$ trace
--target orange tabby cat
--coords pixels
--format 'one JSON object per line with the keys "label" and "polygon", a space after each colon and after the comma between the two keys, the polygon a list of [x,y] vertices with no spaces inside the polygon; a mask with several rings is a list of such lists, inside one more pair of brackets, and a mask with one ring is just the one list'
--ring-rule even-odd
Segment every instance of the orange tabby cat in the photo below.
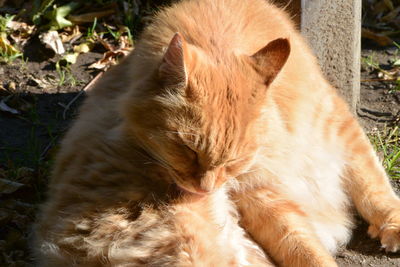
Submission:
{"label": "orange tabby cat", "polygon": [[[387,251],[398,251],[400,246],[400,201],[391,188],[385,173],[367,139],[345,104],[323,77],[314,57],[285,12],[263,0],[186,0],[162,11],[145,31],[132,54],[108,73],[91,93],[81,111],[81,116],[67,135],[58,158],[50,187],[49,200],[45,205],[37,227],[36,252],[44,266],[141,266],[266,266],[270,265],[251,240],[244,235],[241,226],[280,266],[337,266],[332,256],[338,246],[345,244],[349,240],[352,224],[352,204],[370,224],[369,234],[379,238]],[[170,191],[176,184],[181,194],[176,197]],[[232,210],[240,212],[240,227]]]}
{"label": "orange tabby cat", "polygon": [[[60,216],[56,220],[50,216],[44,217],[38,232],[38,262],[39,266],[152,266],[180,266],[184,267],[195,266],[273,266],[259,247],[246,237],[243,229],[239,227],[236,213],[224,189],[203,198],[199,201],[198,196],[183,196],[176,198],[168,203],[156,203],[148,199],[140,203],[120,198],[99,200],[96,208],[83,197],[83,202],[76,199],[73,207],[64,208],[55,212]],[[137,197],[143,197],[146,193],[134,190],[129,192]],[[150,186],[147,190],[147,197],[150,197]]]}

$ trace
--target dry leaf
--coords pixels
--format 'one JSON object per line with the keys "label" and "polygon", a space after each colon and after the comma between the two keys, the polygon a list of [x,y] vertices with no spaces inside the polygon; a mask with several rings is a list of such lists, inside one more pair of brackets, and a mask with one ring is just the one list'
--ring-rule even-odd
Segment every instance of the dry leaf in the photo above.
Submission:
{"label": "dry leaf", "polygon": [[106,50],[111,51],[115,51],[116,49],[112,44],[107,41],[109,40],[104,39],[99,36],[97,36],[97,41],[99,41],[103,46]]}
{"label": "dry leaf", "polygon": [[8,106],[5,101],[4,98],[1,102],[0,100],[0,111],[6,112],[14,114],[19,114],[21,113],[17,110]]}
{"label": "dry leaf", "polygon": [[70,53],[66,54],[62,57],[62,60],[64,60],[68,63],[71,64],[75,64],[79,55],[79,53],[75,52],[74,53]]}
{"label": "dry leaf", "polygon": [[28,82],[28,84],[32,85],[37,86],[40,88],[44,89],[52,85],[47,81],[43,79],[39,79],[32,76],[30,76]]}
{"label": "dry leaf", "polygon": [[69,14],[68,19],[75,24],[80,24],[89,23],[93,22],[95,18],[99,19],[103,17],[109,16],[115,13],[115,10],[113,9],[109,10],[107,10],[95,12],[93,12],[77,15],[70,15]]}
{"label": "dry leaf", "polygon": [[72,53],[65,54],[62,58],[62,60],[64,60],[70,64],[75,64],[79,55],[82,53],[86,53],[90,51],[93,46],[93,43],[87,42],[81,44],[80,45],[74,46],[74,52]]}
{"label": "dry leaf", "polygon": [[381,46],[385,46],[390,45],[393,43],[393,40],[387,36],[382,34],[371,32],[373,31],[363,28],[362,29],[362,37],[365,38],[370,39],[374,41]]}
{"label": "dry leaf", "polygon": [[61,39],[59,36],[57,31],[49,31],[40,35],[39,37],[42,43],[46,45],[46,47],[50,48],[51,49],[57,54],[61,54],[65,53],[65,50]]}
{"label": "dry leaf", "polygon": [[383,1],[387,7],[388,8],[391,10],[395,9],[394,8],[394,6],[391,0],[383,0]]}
{"label": "dry leaf", "polygon": [[396,8],[381,18],[381,21],[388,22],[389,22],[395,19],[399,16],[400,10],[400,6]]}
{"label": "dry leaf", "polygon": [[117,58],[119,57],[123,57],[130,53],[126,50],[118,50],[116,51],[109,51],[105,53],[104,54],[102,59],[90,65],[88,68],[100,69],[101,70],[106,70],[111,66],[116,64],[117,62]]}
{"label": "dry leaf", "polygon": [[90,65],[88,68],[90,68],[102,70],[107,70],[111,65],[115,65],[116,63],[115,56],[116,58],[117,54],[111,51],[106,51],[108,52],[104,53],[103,58],[96,62]]}
{"label": "dry leaf", "polygon": [[0,32],[0,52],[8,56],[15,56],[21,54],[19,50],[12,45],[8,40],[7,38],[7,34],[3,32]]}
{"label": "dry leaf", "polygon": [[85,53],[90,52],[94,45],[92,42],[85,42],[83,43],[79,44],[81,45],[74,46],[74,52],[79,53]]}
{"label": "dry leaf", "polygon": [[0,194],[9,194],[13,193],[23,186],[24,186],[24,184],[13,181],[6,179],[0,178]]}
{"label": "dry leaf", "polygon": [[7,23],[7,28],[11,30],[11,34],[10,35],[13,40],[18,44],[20,45],[24,45],[30,38],[34,33],[36,29],[36,27],[32,25],[32,26],[27,24],[27,23],[15,21],[11,21]]}
{"label": "dry leaf", "polygon": [[113,45],[106,40],[98,36],[98,41],[108,50],[105,54],[104,52],[103,58],[96,62],[90,65],[88,68],[91,68],[103,70],[107,70],[111,65],[115,65],[117,62],[117,58],[119,57],[123,57],[129,54],[132,49],[132,47],[130,44],[129,38],[125,36],[121,36],[119,40],[119,46],[118,48]]}
{"label": "dry leaf", "polygon": [[133,45],[131,40],[127,37],[129,36],[121,36],[118,41],[119,41],[120,47],[120,49],[126,49],[131,50],[133,49]]}
{"label": "dry leaf", "polygon": [[385,1],[380,1],[375,4],[374,5],[371,9],[374,15],[377,16],[378,16],[388,10],[388,6],[385,3]]}
{"label": "dry leaf", "polygon": [[382,71],[378,73],[378,77],[383,79],[384,80],[396,80],[399,76],[400,78],[400,70],[399,68],[395,68],[391,70],[388,70]]}
{"label": "dry leaf", "polygon": [[81,33],[78,25],[73,26],[75,27],[69,27],[65,28],[63,32],[59,34],[60,37],[63,43],[69,42],[73,42],[79,39],[83,34]]}

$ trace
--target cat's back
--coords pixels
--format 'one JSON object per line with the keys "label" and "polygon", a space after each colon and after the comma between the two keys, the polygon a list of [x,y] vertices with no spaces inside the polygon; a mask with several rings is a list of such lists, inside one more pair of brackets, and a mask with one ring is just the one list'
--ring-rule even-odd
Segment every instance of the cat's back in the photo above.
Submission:
{"label": "cat's back", "polygon": [[[229,57],[251,56],[270,42],[279,38],[287,38],[291,48],[290,54],[285,65],[270,88],[275,90],[278,95],[283,94],[283,98],[293,101],[302,101],[308,98],[310,92],[321,91],[324,95],[329,86],[322,74],[316,59],[304,38],[300,34],[288,13],[268,0],[184,0],[161,11],[155,16],[151,24],[145,29],[136,45],[135,50],[129,57],[127,61],[131,68],[130,77],[135,81],[148,78],[156,71],[169,44],[175,33],[179,32],[190,46],[209,62],[221,67],[230,65]],[[289,95],[294,97],[285,97]]]}
{"label": "cat's back", "polygon": [[224,53],[233,53],[241,54],[252,53],[264,46],[271,38],[271,40],[292,34],[293,23],[285,12],[268,1],[262,0],[250,0],[246,1],[234,0],[186,0],[178,3],[158,13],[152,24],[147,27],[139,43],[139,50],[142,44],[145,49],[156,49],[164,48],[169,42],[174,33],[179,32],[184,36],[187,42],[202,49],[211,56],[217,56]]}

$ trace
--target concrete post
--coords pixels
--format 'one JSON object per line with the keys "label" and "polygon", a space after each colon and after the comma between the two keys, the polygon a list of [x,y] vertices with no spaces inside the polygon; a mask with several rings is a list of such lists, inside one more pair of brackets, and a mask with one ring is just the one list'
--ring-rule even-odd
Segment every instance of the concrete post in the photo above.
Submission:
{"label": "concrete post", "polygon": [[343,95],[350,105],[353,111],[356,112],[356,108],[359,101],[360,93],[360,62],[361,40],[361,0],[301,0],[301,31],[308,39],[312,48],[316,54],[323,71],[328,79],[339,91]]}
{"label": "concrete post", "polygon": [[[308,40],[319,61],[321,67],[326,77],[339,91],[345,98],[350,105],[354,113],[356,113],[356,108],[359,101],[360,93],[360,62],[361,40],[361,0],[275,0],[279,6],[288,6],[288,9],[300,25],[301,30],[303,34]],[[298,13],[301,14],[299,19]]]}

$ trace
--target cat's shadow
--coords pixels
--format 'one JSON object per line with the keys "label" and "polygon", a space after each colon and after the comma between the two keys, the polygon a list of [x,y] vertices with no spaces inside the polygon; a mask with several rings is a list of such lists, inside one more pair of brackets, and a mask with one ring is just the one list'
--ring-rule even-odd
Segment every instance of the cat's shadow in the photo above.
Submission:
{"label": "cat's shadow", "polygon": [[368,229],[368,225],[363,219],[357,218],[357,227],[353,230],[353,234],[352,238],[345,248],[342,248],[338,254],[338,258],[339,257],[347,252],[345,251],[351,251],[356,252],[362,255],[368,256],[379,257],[383,257],[383,256],[394,259],[400,258],[400,252],[394,253],[386,253],[382,247],[378,239],[371,239],[367,233]]}

